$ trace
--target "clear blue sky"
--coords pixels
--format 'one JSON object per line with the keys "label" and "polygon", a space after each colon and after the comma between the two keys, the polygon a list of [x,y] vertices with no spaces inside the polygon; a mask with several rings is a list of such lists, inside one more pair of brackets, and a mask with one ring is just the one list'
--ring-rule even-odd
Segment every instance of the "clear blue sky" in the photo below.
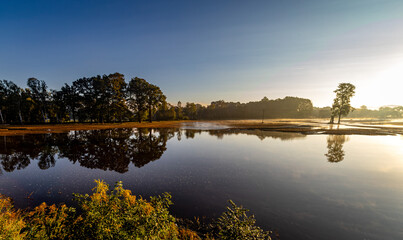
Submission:
{"label": "clear blue sky", "polygon": [[243,102],[261,99],[264,95],[271,99],[287,96],[296,96],[310,98],[316,106],[331,105],[334,90],[339,82],[350,82],[356,85],[357,93],[353,100],[353,105],[358,106],[365,104],[371,107],[392,104],[403,105],[403,98],[399,96],[403,88],[403,1],[359,0],[306,1],[302,0],[228,1],[177,1],[173,0],[155,1],[25,1],[0,1],[0,79],[11,80],[25,88],[28,77],[35,77],[46,81],[50,88],[58,89],[65,83],[70,83],[78,78],[117,72],[124,73],[127,79],[137,76],[161,87],[170,102],[175,103],[179,100],[206,103],[220,99]]}

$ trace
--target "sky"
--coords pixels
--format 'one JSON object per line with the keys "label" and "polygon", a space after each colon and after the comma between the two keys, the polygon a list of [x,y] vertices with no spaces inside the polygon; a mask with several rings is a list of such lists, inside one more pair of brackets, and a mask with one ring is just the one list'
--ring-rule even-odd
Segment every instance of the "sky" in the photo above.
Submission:
{"label": "sky", "polygon": [[386,105],[403,105],[403,0],[334,0],[330,1],[290,0],[239,1],[235,0],[165,1],[79,1],[73,0],[39,1],[0,0],[0,79],[10,80],[25,88],[28,77],[44,79],[50,88],[56,89],[79,78],[118,72],[123,73],[127,81],[134,77],[140,77],[160,87],[170,103],[183,102],[196,102],[206,104],[218,100],[241,102],[257,101],[266,96],[271,99],[293,96],[312,99],[314,106],[322,107],[331,105],[338,83],[347,82],[356,85],[356,93],[351,103],[355,108],[364,105],[375,108]]}

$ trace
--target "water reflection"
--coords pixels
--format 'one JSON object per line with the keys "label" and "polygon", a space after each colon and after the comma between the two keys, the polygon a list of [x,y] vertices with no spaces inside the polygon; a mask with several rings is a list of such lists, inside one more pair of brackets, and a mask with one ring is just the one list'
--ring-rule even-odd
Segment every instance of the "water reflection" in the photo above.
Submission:
{"label": "water reflection", "polygon": [[219,139],[224,139],[222,138],[226,135],[236,135],[241,134],[257,136],[260,140],[263,140],[267,138],[278,139],[282,141],[286,141],[306,138],[306,135],[300,133],[290,132],[286,132],[268,131],[256,129],[228,129],[224,130],[210,130],[208,135],[215,136]]}
{"label": "water reflection", "polygon": [[137,167],[141,167],[152,161],[160,159],[166,149],[166,142],[175,135],[173,129],[164,129],[157,131],[150,129],[114,129],[111,130],[73,131],[69,133],[5,137],[1,139],[0,159],[3,170],[7,172],[23,169],[29,165],[32,161],[38,161],[38,167],[41,169],[47,169],[55,165],[57,157],[66,158],[75,163],[79,162],[80,166],[92,169],[98,169],[114,171],[121,173],[127,172],[130,163],[132,163]]}
{"label": "water reflection", "polygon": [[[93,179],[103,179],[110,184],[121,181],[136,194],[146,197],[170,191],[174,197],[173,214],[181,218],[198,216],[217,217],[223,211],[226,201],[230,199],[249,208],[255,214],[259,225],[267,229],[278,229],[283,239],[403,239],[401,228],[403,224],[402,186],[403,166],[403,142],[400,136],[344,136],[310,135],[241,129],[237,131],[224,130],[204,131],[168,129],[122,129],[95,131],[74,131],[70,133],[0,137],[0,168],[4,172],[0,179],[0,192],[15,199],[15,205],[20,208],[38,206],[41,202],[71,204],[71,193],[89,193],[93,185]],[[326,162],[339,162],[348,155],[350,161],[336,165]],[[91,168],[108,170],[95,170]]]}
{"label": "water reflection", "polygon": [[328,162],[336,163],[341,161],[344,160],[345,152],[343,148],[344,143],[348,141],[349,139],[347,136],[343,135],[329,135],[327,138],[327,147],[328,151],[325,155],[327,158]]}
{"label": "water reflection", "polygon": [[6,137],[0,138],[2,142],[1,145],[2,147],[0,151],[1,164],[4,171],[11,172],[17,170],[23,169],[28,166],[33,159],[38,160],[38,167],[41,169],[46,169],[55,165],[55,154],[57,153],[57,149],[55,149],[54,138],[51,134],[46,134],[44,135],[18,136],[12,137]]}
{"label": "water reflection", "polygon": [[295,139],[303,139],[307,136],[297,133],[288,133],[268,131],[240,129],[236,130],[227,129],[215,130],[201,130],[187,129],[183,130],[175,129],[121,129],[72,131],[67,133],[49,134],[39,134],[5,137],[0,138],[0,171],[10,172],[23,169],[30,165],[32,162],[37,161],[38,167],[43,170],[55,166],[57,158],[66,158],[75,164],[77,163],[81,166],[92,169],[99,169],[124,173],[128,171],[130,163],[132,163],[139,168],[153,161],[160,159],[164,152],[167,150],[166,145],[167,141],[176,135],[179,142],[183,136],[187,139],[192,139],[204,132],[208,132],[209,135],[222,139],[227,135],[234,135],[243,134],[256,136],[261,140],[268,138],[279,139],[283,141]]}

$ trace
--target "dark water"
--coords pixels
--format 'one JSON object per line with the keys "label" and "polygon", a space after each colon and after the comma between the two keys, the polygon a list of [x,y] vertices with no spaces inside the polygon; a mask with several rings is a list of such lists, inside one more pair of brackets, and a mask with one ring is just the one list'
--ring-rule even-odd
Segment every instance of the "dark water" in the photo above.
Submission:
{"label": "dark water", "polygon": [[403,139],[399,136],[341,136],[309,135],[256,131],[213,130],[209,131],[162,129],[117,129],[113,130],[75,131],[63,134],[31,135],[8,137],[0,137],[0,193],[13,197],[17,207],[33,207],[44,201],[48,203],[72,203],[72,193],[89,193],[94,186],[93,179],[103,179],[112,185],[117,181],[123,181],[125,187],[145,197],[166,192],[172,192],[174,204],[172,211],[177,217],[190,217],[196,216],[217,217],[224,211],[228,198],[248,208],[255,214],[258,224],[267,230],[278,230],[282,239],[403,239]]}

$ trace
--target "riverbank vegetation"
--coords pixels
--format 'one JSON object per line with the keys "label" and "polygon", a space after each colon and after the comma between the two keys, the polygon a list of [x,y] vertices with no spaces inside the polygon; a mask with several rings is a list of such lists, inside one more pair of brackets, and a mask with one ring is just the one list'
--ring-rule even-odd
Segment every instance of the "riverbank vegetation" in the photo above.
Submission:
{"label": "riverbank vegetation", "polygon": [[184,226],[179,225],[177,219],[169,213],[168,208],[172,203],[171,196],[167,193],[157,197],[152,197],[148,200],[133,195],[130,190],[124,189],[121,182],[117,183],[111,192],[108,185],[104,181],[96,180],[97,185],[93,190],[92,195],[75,194],[75,198],[79,204],[78,209],[64,205],[57,206],[44,203],[30,211],[17,210],[13,208],[11,199],[0,195],[0,239],[189,239],[270,239],[271,232],[263,230],[255,225],[255,220],[253,216],[247,216],[247,210],[237,206],[230,200],[231,206],[212,225],[211,223],[204,233],[194,231]]}
{"label": "riverbank vegetation", "polygon": [[66,84],[59,90],[49,90],[45,81],[30,77],[27,82],[28,88],[21,88],[11,81],[4,80],[0,81],[0,119],[1,123],[22,124],[49,123],[78,122],[103,123],[130,121],[176,120],[201,119],[243,119],[287,117],[308,117],[313,107],[310,100],[294,97],[287,97],[283,99],[269,100],[266,96],[260,101],[245,103],[226,102],[222,100],[213,102],[207,106],[195,103],[189,103],[183,104],[179,101],[176,106],[167,103],[166,97],[158,86],[152,84],[143,79],[135,77],[127,83],[123,74],[115,73],[107,75],[81,78],[74,81],[71,85]]}
{"label": "riverbank vegetation", "polygon": [[259,101],[252,101],[247,103],[233,102],[227,102],[223,100],[213,101],[208,106],[191,102],[183,103],[179,101],[176,105],[168,103],[163,92],[159,87],[148,82],[144,79],[136,77],[127,82],[123,74],[119,73],[89,77],[83,77],[63,86],[58,90],[49,90],[45,81],[30,77],[27,81],[27,88],[23,88],[8,80],[0,80],[0,123],[15,124],[62,123],[70,122],[91,123],[107,123],[141,121],[196,120],[258,119],[281,118],[329,118],[336,115],[338,116],[350,113],[349,117],[374,117],[383,118],[402,117],[403,107],[397,106],[380,108],[379,110],[368,110],[364,105],[356,111],[340,97],[336,97],[332,107],[315,108],[309,99],[288,96],[281,99],[271,99],[264,97]]}

